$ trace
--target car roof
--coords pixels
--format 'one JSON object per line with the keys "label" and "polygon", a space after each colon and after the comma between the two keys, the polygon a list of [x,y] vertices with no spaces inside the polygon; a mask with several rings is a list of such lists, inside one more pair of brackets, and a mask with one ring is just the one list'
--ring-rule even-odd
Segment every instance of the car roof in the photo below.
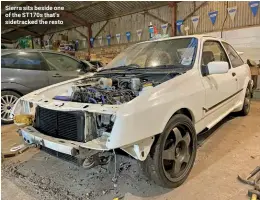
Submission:
{"label": "car roof", "polygon": [[32,52],[45,52],[50,53],[61,54],[72,58],[78,60],[77,58],[65,53],[60,52],[51,50],[41,49],[1,49],[1,55],[4,55],[12,53],[27,52],[27,53]]}
{"label": "car roof", "polygon": [[202,35],[202,34],[200,35],[193,35],[179,36],[169,37],[163,38],[152,40],[141,42],[137,44],[146,43],[147,43],[159,41],[163,41],[177,39],[187,38],[191,38],[193,37],[199,39],[205,38],[219,41],[225,41],[220,38],[212,36],[206,35]]}

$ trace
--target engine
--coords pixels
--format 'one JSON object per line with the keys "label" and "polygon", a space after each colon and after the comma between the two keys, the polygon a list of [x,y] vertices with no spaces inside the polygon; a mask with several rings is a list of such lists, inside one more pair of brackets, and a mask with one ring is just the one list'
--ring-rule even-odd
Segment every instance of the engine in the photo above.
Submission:
{"label": "engine", "polygon": [[[136,97],[142,89],[144,87],[140,79],[135,77],[131,78],[126,78],[122,77],[118,78],[108,78],[103,77],[97,78],[86,79],[76,83],[72,88],[71,95],[71,101],[76,102],[90,103],[97,104],[122,104],[130,101]],[[150,86],[153,84],[151,82]]]}

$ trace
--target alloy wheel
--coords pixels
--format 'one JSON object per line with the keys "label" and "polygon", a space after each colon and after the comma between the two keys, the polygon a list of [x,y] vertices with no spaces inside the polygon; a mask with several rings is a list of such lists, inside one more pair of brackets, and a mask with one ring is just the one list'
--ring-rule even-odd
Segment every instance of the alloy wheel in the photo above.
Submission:
{"label": "alloy wheel", "polygon": [[10,119],[10,114],[12,109],[14,105],[18,99],[19,98],[13,95],[3,95],[1,98],[1,119],[5,121],[12,121],[11,117]]}
{"label": "alloy wheel", "polygon": [[191,160],[191,155],[192,145],[191,138],[190,134],[188,130],[183,124],[172,129],[167,138],[164,145],[164,149],[162,153],[163,170],[164,170],[165,175],[169,180],[174,181],[177,179],[181,178],[184,173],[185,175],[185,171],[187,170]]}

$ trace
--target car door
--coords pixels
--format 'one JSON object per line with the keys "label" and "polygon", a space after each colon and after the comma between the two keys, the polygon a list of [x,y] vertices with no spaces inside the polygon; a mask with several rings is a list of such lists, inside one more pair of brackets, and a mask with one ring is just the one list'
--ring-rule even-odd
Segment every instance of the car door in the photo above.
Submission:
{"label": "car door", "polygon": [[248,69],[247,64],[246,65],[238,54],[234,49],[232,46],[225,42],[222,42],[223,45],[229,57],[230,62],[233,69],[234,76],[235,76],[238,81],[238,90],[242,90],[244,87],[245,79],[249,74],[249,73]]}
{"label": "car door", "polygon": [[46,52],[42,52],[42,54],[46,61],[49,67],[48,75],[50,84],[54,84],[60,82],[75,78],[79,76],[81,71],[81,63],[78,61],[77,60],[65,55],[57,53]]}
{"label": "car door", "polygon": [[234,72],[230,64],[227,56],[223,47],[219,41],[215,40],[206,40],[203,44],[201,63],[202,69],[210,62],[219,61],[229,62],[229,71],[223,74],[219,74],[203,75],[202,80],[205,90],[205,105],[203,109],[204,110],[206,126],[212,123],[234,105],[235,101],[234,98],[234,94],[235,96],[238,88],[237,80],[234,76]]}
{"label": "car door", "polygon": [[2,82],[12,83],[21,85],[24,87],[28,88],[28,92],[47,86],[48,86],[49,82],[48,81],[48,75],[47,71],[48,67],[38,52],[26,52],[20,51],[22,52],[15,53],[11,53],[6,55],[2,55],[1,58],[1,62],[2,74],[4,77],[2,76]]}

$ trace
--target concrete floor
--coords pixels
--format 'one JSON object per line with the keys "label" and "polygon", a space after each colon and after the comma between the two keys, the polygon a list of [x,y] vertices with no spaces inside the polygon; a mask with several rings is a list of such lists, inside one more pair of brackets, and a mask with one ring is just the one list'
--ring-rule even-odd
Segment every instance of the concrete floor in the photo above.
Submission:
{"label": "concrete floor", "polygon": [[[118,156],[118,162],[126,164],[129,160],[130,165],[129,169],[123,169],[120,175],[116,189],[113,186],[111,179],[113,175],[110,169],[98,168],[87,171],[72,164],[56,158],[36,149],[30,149],[22,154],[5,160],[2,164],[2,199],[9,200],[53,199],[93,199],[104,200],[123,195],[125,200],[140,199],[180,200],[185,199],[199,200],[203,199],[218,200],[244,200],[248,199],[246,195],[249,187],[238,182],[236,178],[238,174],[247,174],[258,165],[260,164],[260,101],[253,101],[250,114],[246,117],[237,117],[229,116],[217,125],[213,130],[206,134],[199,136],[199,148],[195,164],[187,181],[179,188],[172,190],[161,188],[148,181],[140,172],[137,163],[132,159],[124,155]],[[8,151],[11,146],[18,144],[20,140],[17,136],[15,127],[13,125],[2,127],[2,150]]]}

